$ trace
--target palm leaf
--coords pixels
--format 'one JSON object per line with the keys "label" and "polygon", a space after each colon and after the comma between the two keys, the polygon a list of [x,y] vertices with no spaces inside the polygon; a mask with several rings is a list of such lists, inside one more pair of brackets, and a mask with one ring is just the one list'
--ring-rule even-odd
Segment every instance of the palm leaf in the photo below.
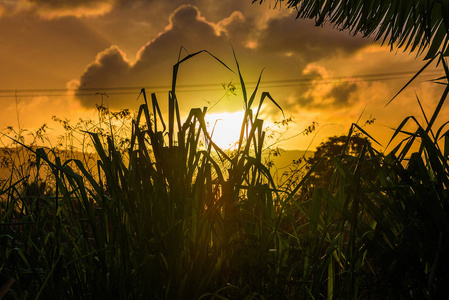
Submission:
{"label": "palm leaf", "polygon": [[[340,29],[348,29],[352,34],[361,33],[365,37],[374,35],[374,40],[386,43],[391,47],[403,47],[412,51],[418,47],[418,54],[422,53],[427,49],[425,59],[432,58],[440,51],[447,53],[449,49],[447,44],[448,36],[449,17],[448,4],[446,0],[404,0],[382,1],[348,0],[276,0],[276,4],[286,3],[289,8],[294,8],[297,12],[297,18],[307,18],[314,19],[317,26],[329,22]],[[266,0],[253,0],[261,3]]]}

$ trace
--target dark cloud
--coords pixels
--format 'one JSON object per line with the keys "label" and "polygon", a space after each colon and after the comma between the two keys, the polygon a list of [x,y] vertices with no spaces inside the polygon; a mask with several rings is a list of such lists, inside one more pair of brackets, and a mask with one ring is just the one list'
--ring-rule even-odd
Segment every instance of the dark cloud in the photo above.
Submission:
{"label": "dark cloud", "polygon": [[335,101],[333,101],[334,105],[339,106],[345,106],[351,103],[351,102],[352,97],[350,96],[356,92],[358,88],[357,84],[353,83],[343,83],[345,84],[340,84],[333,87],[331,91],[327,94],[327,97],[331,98]]}
{"label": "dark cloud", "polygon": [[[370,43],[368,40],[362,40],[334,30],[328,27],[316,28],[311,22],[295,20],[293,15],[284,14],[273,17],[259,16],[267,20],[267,24],[261,24],[255,15],[234,11],[217,22],[210,22],[195,5],[183,5],[173,11],[164,30],[140,49],[133,64],[127,60],[124,53],[117,47],[113,47],[99,54],[96,61],[90,65],[80,79],[80,88],[124,86],[167,86],[171,84],[172,74],[172,66],[176,63],[181,46],[191,53],[200,50],[205,49],[226,62],[233,62],[230,43],[234,46],[245,80],[256,81],[260,71],[267,66],[262,80],[279,80],[303,77],[306,66],[311,62],[337,55],[349,55]],[[286,109],[297,107],[318,107],[321,100],[332,105],[346,105],[357,87],[352,85],[337,85],[318,98],[313,92],[314,88],[306,86],[290,89],[290,94],[280,91],[278,94],[285,98],[278,101]],[[180,78],[184,78],[184,83],[195,84],[204,84],[225,82],[216,73],[220,68],[216,62],[212,65],[210,59],[198,59],[193,63],[187,62],[182,67]],[[129,105],[129,98],[115,96],[110,98],[109,103],[112,107],[121,108]],[[82,104],[87,107],[92,107],[99,99],[80,97]],[[309,71],[308,77],[319,78],[320,74]]]}
{"label": "dark cloud", "polygon": [[171,28],[176,31],[184,30],[189,28],[193,26],[190,25],[199,25],[195,23],[200,19],[200,14],[197,8],[191,5],[185,5],[175,10],[175,11],[170,17],[169,19]]}
{"label": "dark cloud", "polygon": [[[189,5],[184,5],[179,8],[171,15],[169,24],[163,32],[156,38],[148,43],[140,50],[134,64],[128,61],[118,47],[112,47],[98,55],[96,61],[89,65],[80,79],[80,88],[85,89],[101,87],[128,86],[167,86],[171,84],[172,72],[172,66],[176,63],[181,46],[190,53],[201,50],[206,49],[218,57],[229,56],[231,52],[227,39],[214,24],[208,23],[201,15],[196,7]],[[211,59],[197,59],[193,64],[185,63],[181,68],[179,77],[190,83],[199,84],[220,82],[219,77],[215,77],[216,69],[221,69],[229,73],[225,68],[220,68],[215,60],[211,65]],[[114,96],[109,98],[109,106],[117,108],[122,108],[129,105],[129,97]],[[82,104],[87,107],[92,107],[99,100],[91,97],[80,97]],[[187,72],[183,71],[190,65]],[[210,71],[214,71],[212,77]],[[187,53],[183,52],[183,57]]]}
{"label": "dark cloud", "polygon": [[241,48],[248,47],[248,44],[251,40],[255,26],[252,22],[245,18],[241,12],[235,11],[229,17],[224,19],[218,23],[220,29],[221,29],[225,32],[227,37],[229,38],[233,45],[243,47]]}
{"label": "dark cloud", "polygon": [[126,78],[131,68],[130,64],[126,59],[124,53],[119,50],[116,46],[113,46],[98,54],[96,61],[88,66],[85,71],[80,80],[80,88],[97,87],[105,87],[106,82],[108,86],[114,86],[123,82],[123,79]]}
{"label": "dark cloud", "polygon": [[320,27],[315,27],[312,20],[297,20],[291,15],[278,19],[273,19],[268,22],[267,27],[261,34],[258,41],[258,48],[262,51],[266,51],[272,53],[296,55],[303,57],[308,62],[316,61],[324,57],[328,57],[339,52],[351,53],[371,43],[369,40],[356,37],[350,35],[346,32],[338,31],[328,26]]}
{"label": "dark cloud", "polygon": [[194,49],[201,45],[208,46],[211,50],[220,48],[217,46],[226,40],[214,29],[213,24],[207,23],[205,19],[201,16],[197,8],[190,5],[184,5],[174,11],[170,18],[170,23],[167,27],[166,31],[161,34],[154,40],[148,43],[139,54],[140,58],[136,65],[142,64],[146,65],[150,63],[147,59],[154,60],[164,59],[170,52],[176,55],[181,45],[187,49]]}
{"label": "dark cloud", "polygon": [[223,19],[226,18],[236,11],[245,11],[251,14],[251,10],[257,13],[257,9],[262,8],[257,5],[252,5],[251,0],[247,1],[224,0],[212,2],[209,0],[174,0],[166,1],[144,0],[118,0],[116,3],[116,9],[127,9],[131,7],[156,7],[163,13],[168,11],[172,11],[178,7],[188,4],[201,8],[201,13],[205,16],[212,22],[217,23]]}
{"label": "dark cloud", "polygon": [[[310,81],[310,84],[306,85],[299,85],[295,87],[291,87],[287,92],[281,94],[282,99],[277,99],[280,103],[283,109],[291,114],[302,112],[302,111],[312,109],[319,109],[329,112],[342,109],[346,109],[352,106],[355,102],[360,87],[355,83],[351,82],[331,83],[326,83],[326,78],[316,70],[312,70],[307,72],[307,77]],[[269,115],[279,115],[277,111],[272,107],[269,111]]]}
{"label": "dark cloud", "polygon": [[[317,84],[308,86],[306,89],[296,90],[297,99],[296,106],[297,109],[306,108],[318,108],[328,110],[332,110],[346,108],[354,104],[355,96],[357,93],[359,88],[356,83],[346,82],[341,83],[331,83],[332,86],[323,88],[323,85]],[[295,105],[291,106],[295,108]]]}
{"label": "dark cloud", "polygon": [[215,1],[212,3],[208,0],[197,0],[195,1],[191,2],[201,8],[203,14],[208,17],[211,21],[217,23],[222,20],[230,16],[233,12],[237,11],[244,12],[242,11],[248,12],[248,15],[250,15],[252,10],[248,9],[251,5],[251,1],[239,1],[229,0]]}

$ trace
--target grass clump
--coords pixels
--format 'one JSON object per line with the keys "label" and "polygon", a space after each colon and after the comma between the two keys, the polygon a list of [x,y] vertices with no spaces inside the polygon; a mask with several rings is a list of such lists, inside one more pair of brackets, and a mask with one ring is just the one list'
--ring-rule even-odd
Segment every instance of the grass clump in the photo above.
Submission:
{"label": "grass clump", "polygon": [[[407,137],[387,154],[377,151],[373,145],[378,143],[356,123],[352,125],[348,135],[331,139],[320,146],[300,172],[293,172],[284,185],[276,186],[262,157],[265,135],[259,113],[265,99],[278,106],[268,93],[261,93],[257,109],[253,111],[260,80],[251,94],[247,92],[237,63],[245,111],[238,143],[234,151],[224,151],[215,144],[206,128],[205,116],[208,109],[193,109],[182,123],[176,97],[176,76],[181,63],[205,51],[201,51],[187,56],[174,66],[173,88],[168,95],[168,122],[163,119],[155,93],[148,97],[144,89],[140,93],[144,102],[127,129],[131,136],[123,138],[112,126],[111,119],[103,118],[100,127],[86,121],[82,129],[59,119],[71,135],[75,130],[90,138],[90,147],[95,150],[95,164],[75,155],[63,161],[53,149],[26,146],[21,140],[17,142],[34,154],[33,171],[24,176],[10,177],[1,187],[0,244],[5,251],[0,253],[0,284],[5,284],[0,296],[13,299],[36,298],[81,299],[256,299],[447,298],[448,236],[448,132],[443,133],[446,123],[434,133],[432,127],[447,94],[446,90],[431,120],[422,126],[412,116],[401,123],[391,139],[405,133]],[[417,127],[416,132],[403,132],[403,126],[414,119]],[[102,115],[126,119],[129,114],[112,114],[103,105]],[[440,148],[439,141],[445,139],[445,146]]]}
{"label": "grass clump", "polygon": [[[155,94],[148,100],[145,90],[140,91],[144,101],[139,109],[137,117],[132,123],[132,132],[127,151],[120,151],[115,134],[106,135],[101,132],[88,132],[97,156],[96,169],[89,169],[80,159],[74,158],[62,162],[57,155],[53,160],[48,150],[27,148],[37,156],[36,167],[47,166],[55,183],[54,190],[45,193],[25,187],[29,183],[15,182],[1,192],[7,200],[2,203],[2,235],[5,248],[10,249],[3,258],[2,279],[16,278],[12,291],[18,296],[29,294],[33,297],[80,298],[176,298],[193,299],[216,294],[242,295],[246,293],[263,292],[264,284],[256,284],[260,276],[269,277],[267,257],[273,262],[269,249],[275,248],[275,237],[271,222],[274,213],[272,194],[274,188],[269,171],[261,162],[261,150],[264,142],[263,123],[257,116],[265,98],[272,98],[264,92],[257,112],[254,116],[251,107],[256,91],[248,98],[244,92],[246,110],[237,150],[230,156],[214,144],[206,128],[205,117],[206,109],[192,109],[186,120],[181,124],[175,91],[176,73],[180,63],[199,53],[188,56],[175,66],[173,90],[169,94],[168,124],[163,120]],[[247,272],[246,266],[260,268],[260,272],[251,283],[245,284]],[[267,252],[259,257],[260,251]],[[67,122],[59,120],[67,127]]]}

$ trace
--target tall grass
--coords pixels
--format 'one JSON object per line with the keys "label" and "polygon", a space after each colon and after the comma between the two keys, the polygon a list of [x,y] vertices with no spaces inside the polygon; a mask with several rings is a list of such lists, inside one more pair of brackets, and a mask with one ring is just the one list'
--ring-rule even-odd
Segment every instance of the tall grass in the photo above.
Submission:
{"label": "tall grass", "polygon": [[[443,119],[443,125],[434,131],[433,127],[449,91],[447,82],[449,75],[446,60],[440,59],[447,76],[439,79],[446,87],[430,119],[424,114],[425,124],[420,124],[412,115],[403,120],[392,136],[390,143],[400,135],[406,136],[387,154],[380,153],[371,145],[377,142],[356,124],[352,125],[340,154],[335,156],[323,157],[315,164],[309,167],[309,172],[288,198],[286,213],[291,223],[284,222],[284,226],[292,235],[297,253],[304,258],[299,261],[302,267],[296,274],[297,282],[304,286],[302,297],[346,299],[360,298],[441,299],[448,297],[447,253],[449,249],[448,236],[448,187],[449,182],[448,155],[449,151],[447,121]],[[366,144],[356,153],[348,152],[356,131],[366,136]],[[314,180],[318,167],[325,162],[331,162],[331,166],[326,172],[331,175],[327,182]],[[403,131],[405,123],[415,122],[416,132]],[[327,178],[322,174],[319,179]],[[415,153],[410,149],[419,149]]]}
{"label": "tall grass", "polygon": [[[55,182],[54,192],[46,194],[15,188],[20,182],[15,183],[1,192],[6,195],[2,215],[3,243],[8,251],[4,254],[2,269],[3,279],[16,278],[14,292],[21,296],[29,294],[37,298],[139,298],[195,299],[203,296],[224,293],[242,295],[265,291],[265,285],[259,282],[259,276],[269,276],[268,265],[275,258],[268,250],[276,248],[272,218],[274,211],[272,193],[274,186],[269,170],[261,163],[261,152],[264,141],[263,122],[257,116],[265,98],[269,98],[277,105],[268,93],[263,93],[256,114],[251,109],[257,90],[248,97],[245,88],[243,93],[246,109],[237,150],[231,157],[214,144],[206,128],[205,117],[206,109],[192,109],[186,120],[181,124],[175,91],[177,69],[182,62],[201,52],[183,58],[174,68],[173,88],[169,95],[168,125],[164,122],[155,93],[148,100],[145,90],[140,91],[144,101],[133,124],[128,153],[119,152],[112,133],[103,144],[100,133],[88,132],[98,157],[96,177],[78,158],[63,162],[57,157],[53,160],[44,149],[27,148],[36,155],[38,169],[44,164],[49,167]],[[254,280],[246,282],[248,267],[260,267],[260,274],[253,274]]]}
{"label": "tall grass", "polygon": [[[184,61],[209,52],[201,51],[187,56],[175,65],[172,90],[168,94],[168,120],[164,120],[155,93],[148,96],[143,89],[140,95],[143,102],[130,126],[130,138],[121,139],[110,125],[99,131],[85,130],[98,159],[94,169],[77,157],[64,160],[46,148],[30,147],[19,141],[34,157],[35,173],[3,183],[1,190],[0,257],[0,284],[5,284],[0,295],[13,299],[262,299],[447,298],[448,236],[448,172],[449,134],[443,131],[447,123],[434,132],[432,127],[446,98],[447,88],[429,122],[421,125],[412,116],[401,123],[391,139],[405,134],[406,138],[387,154],[379,153],[373,145],[377,142],[357,124],[352,125],[340,154],[304,167],[304,176],[294,172],[287,185],[277,187],[261,156],[266,136],[259,113],[265,99],[278,106],[269,93],[263,92],[256,101],[260,79],[253,92],[247,92],[238,62],[237,67],[245,110],[238,143],[234,151],[224,151],[215,144],[206,128],[207,109],[193,109],[182,123],[176,93],[176,79],[179,68]],[[52,188],[44,189],[33,183],[40,182],[41,168],[47,168]],[[405,124],[415,120],[416,132],[403,132]],[[349,151],[355,138],[365,142],[357,151]],[[320,177],[320,164],[329,164],[326,177]],[[417,142],[419,152],[409,153]],[[443,148],[438,144],[442,137],[446,140]]]}

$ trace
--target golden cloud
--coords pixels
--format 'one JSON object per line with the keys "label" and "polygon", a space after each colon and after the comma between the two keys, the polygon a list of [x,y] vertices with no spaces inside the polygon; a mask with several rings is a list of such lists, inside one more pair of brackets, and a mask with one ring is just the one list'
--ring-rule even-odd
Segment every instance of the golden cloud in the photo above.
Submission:
{"label": "golden cloud", "polygon": [[114,0],[105,0],[95,1],[91,0],[79,1],[63,1],[41,0],[20,0],[16,7],[16,11],[32,11],[44,19],[52,19],[71,16],[82,18],[83,17],[95,17],[104,15],[112,10],[114,6]]}

